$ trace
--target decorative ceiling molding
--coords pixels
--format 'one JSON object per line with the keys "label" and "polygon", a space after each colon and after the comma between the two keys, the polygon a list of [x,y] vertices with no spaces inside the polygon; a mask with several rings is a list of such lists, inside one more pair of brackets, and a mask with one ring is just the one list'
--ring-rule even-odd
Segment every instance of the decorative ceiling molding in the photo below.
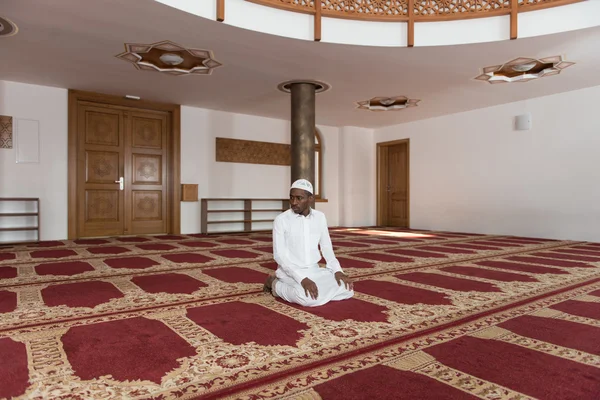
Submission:
{"label": "decorative ceiling molding", "polygon": [[[416,21],[455,20],[469,18],[487,17],[511,14],[511,0],[422,0],[410,2],[406,0],[256,0],[245,0],[250,2],[295,12],[315,14],[318,8],[323,16],[362,20],[389,21],[405,21],[412,17]],[[580,2],[586,0],[518,0],[517,12],[522,12]],[[412,10],[409,10],[409,3],[413,4]]]}
{"label": "decorative ceiling molding", "polygon": [[567,62],[563,60],[562,56],[554,56],[541,59],[526,58],[521,57],[508,62],[502,65],[491,66],[483,68],[481,74],[474,78],[477,80],[486,81],[492,84],[501,83],[526,82],[536,79],[559,74],[564,69],[576,63],[572,62]]}
{"label": "decorative ceiling molding", "polygon": [[322,0],[321,5],[323,15],[327,15],[338,16],[343,15],[347,18],[360,19],[367,17],[382,19],[397,19],[403,17],[408,17],[408,0],[356,0]]}
{"label": "decorative ceiling molding", "polygon": [[416,107],[421,100],[417,99],[409,99],[405,96],[399,96],[395,97],[375,97],[369,100],[357,102],[357,109],[363,109],[373,111],[396,111],[411,107]]}
{"label": "decorative ceiling molding", "polygon": [[[322,17],[336,18],[369,21],[406,22],[407,38],[407,47],[413,47],[415,43],[415,23],[505,16],[511,16],[508,20],[511,41],[518,38],[518,13],[582,2],[587,0],[245,0],[265,6],[277,8],[293,12],[305,13],[314,16],[314,41],[322,41]],[[217,0],[218,10],[224,9],[224,0]],[[224,21],[223,11],[216,16],[218,21]]]}
{"label": "decorative ceiling molding", "polygon": [[223,65],[214,59],[213,53],[209,50],[187,48],[173,42],[167,40],[151,44],[141,44],[125,43],[126,52],[116,55],[116,57],[132,63],[136,69],[162,72],[173,75],[210,75],[213,69]]}
{"label": "decorative ceiling molding", "polygon": [[0,37],[6,37],[15,35],[18,31],[18,26],[8,19],[0,16]]}
{"label": "decorative ceiling molding", "polygon": [[307,83],[315,85],[315,93],[321,93],[327,91],[331,89],[331,85],[321,81],[297,79],[299,80],[291,80],[280,83],[277,87],[278,90],[287,93],[291,93],[291,86],[296,83]]}

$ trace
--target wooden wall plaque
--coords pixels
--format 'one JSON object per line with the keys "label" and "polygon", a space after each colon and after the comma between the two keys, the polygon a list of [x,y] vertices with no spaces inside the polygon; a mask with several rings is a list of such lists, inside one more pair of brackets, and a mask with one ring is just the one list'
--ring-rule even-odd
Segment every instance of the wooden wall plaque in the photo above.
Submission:
{"label": "wooden wall plaque", "polygon": [[216,161],[225,162],[276,165],[287,166],[291,165],[291,145],[287,144],[223,138],[216,138]]}
{"label": "wooden wall plaque", "polygon": [[181,184],[182,189],[181,200],[182,201],[188,201],[192,202],[194,201],[198,201],[198,184]]}
{"label": "wooden wall plaque", "polygon": [[13,121],[12,117],[8,116],[4,116],[0,115],[0,148],[11,149],[13,148],[12,140],[13,132]]}

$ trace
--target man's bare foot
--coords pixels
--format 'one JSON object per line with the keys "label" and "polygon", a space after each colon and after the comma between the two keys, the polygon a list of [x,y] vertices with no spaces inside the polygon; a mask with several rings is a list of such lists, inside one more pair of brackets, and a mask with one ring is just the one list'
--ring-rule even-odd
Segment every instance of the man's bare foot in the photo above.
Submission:
{"label": "man's bare foot", "polygon": [[268,276],[264,284],[263,288],[263,292],[266,293],[272,293],[272,288],[273,282],[276,278],[277,277],[273,274],[272,274]]}

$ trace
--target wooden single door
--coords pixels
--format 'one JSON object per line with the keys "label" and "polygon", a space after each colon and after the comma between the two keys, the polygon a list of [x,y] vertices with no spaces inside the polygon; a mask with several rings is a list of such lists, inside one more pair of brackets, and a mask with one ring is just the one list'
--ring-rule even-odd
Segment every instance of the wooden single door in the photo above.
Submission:
{"label": "wooden single door", "polygon": [[86,237],[162,233],[167,232],[167,156],[168,150],[167,129],[170,121],[166,112],[118,108],[99,105],[80,105],[78,115],[79,146],[78,153],[78,185],[79,237]]}
{"label": "wooden single door", "polygon": [[378,211],[378,224],[385,226],[409,228],[409,144],[408,139],[388,144],[378,144],[379,174]]}
{"label": "wooden single door", "polygon": [[388,176],[387,189],[388,201],[388,225],[395,227],[408,227],[408,147],[407,143],[403,143],[394,145],[388,147]]}
{"label": "wooden single door", "polygon": [[124,145],[126,137],[123,111],[119,110],[88,105],[81,105],[78,110],[78,129],[79,141],[77,163],[77,189],[79,233],[81,237],[122,235],[124,231],[124,191],[120,190],[119,182],[124,170]]}

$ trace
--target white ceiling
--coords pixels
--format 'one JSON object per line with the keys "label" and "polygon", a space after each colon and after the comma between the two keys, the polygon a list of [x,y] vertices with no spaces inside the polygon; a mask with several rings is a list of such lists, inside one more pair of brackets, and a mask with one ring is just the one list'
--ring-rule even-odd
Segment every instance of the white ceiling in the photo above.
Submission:
{"label": "white ceiling", "polygon": [[[600,27],[513,41],[454,46],[411,48],[387,48],[320,43],[284,38],[241,29],[185,13],[151,0],[55,0],[42,2],[38,0],[1,0],[0,14],[18,24],[19,34],[0,39],[0,79],[119,95],[136,95],[146,99],[238,113],[285,119],[290,117],[289,95],[277,91],[277,83],[293,79],[317,79],[333,85],[329,92],[317,95],[317,124],[338,126],[380,127],[600,85]],[[208,76],[176,76],[137,70],[131,64],[114,57],[125,50],[124,43],[152,43],[169,40],[188,47],[213,50],[216,60],[224,64]],[[473,80],[484,66],[498,65],[518,57],[542,58],[561,54],[577,64],[554,76],[522,84],[491,84]],[[356,109],[354,103],[379,96],[403,96],[421,100],[419,107],[393,112],[374,112]]]}

